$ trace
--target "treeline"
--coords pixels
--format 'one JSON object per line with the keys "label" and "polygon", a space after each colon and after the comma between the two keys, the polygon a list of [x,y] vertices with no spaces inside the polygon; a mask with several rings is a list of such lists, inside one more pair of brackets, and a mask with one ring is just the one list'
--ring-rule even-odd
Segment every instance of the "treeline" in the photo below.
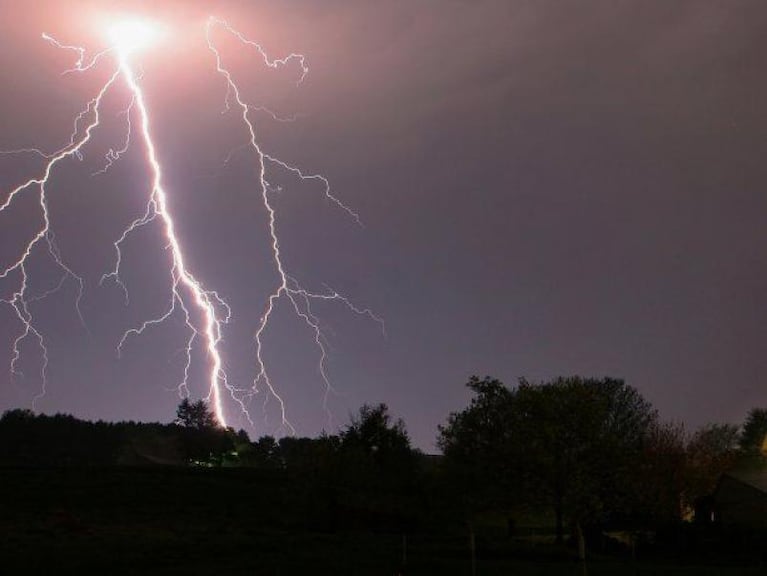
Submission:
{"label": "treeline", "polygon": [[661,421],[657,411],[637,390],[617,379],[560,378],[539,385],[522,380],[513,389],[494,379],[473,377],[468,384],[474,395],[468,408],[452,414],[440,431],[438,443],[444,453],[444,474],[458,490],[469,516],[490,509],[506,509],[513,517],[514,511],[536,508],[554,511],[557,540],[562,541],[568,534],[578,541],[582,555],[587,533],[601,534],[606,530],[663,530],[695,518],[695,512],[713,492],[721,475],[735,467],[763,468],[767,420],[767,410],[753,409],[742,426],[710,423],[689,435],[681,424]]}
{"label": "treeline", "polygon": [[175,424],[124,422],[88,422],[65,414],[37,415],[28,410],[17,409],[5,412],[0,420],[0,466],[104,466],[127,465],[182,465],[194,463],[221,464],[233,446],[236,436],[232,431],[213,427],[204,430]]}
{"label": "treeline", "polygon": [[23,409],[8,410],[0,418],[0,465],[40,466],[174,465],[248,467],[269,470],[285,469],[298,470],[326,466],[331,454],[341,459],[344,466],[353,460],[367,460],[382,474],[401,475],[404,464],[411,464],[418,453],[412,448],[404,423],[391,417],[385,404],[362,407],[338,436],[324,434],[317,438],[284,437],[278,440],[269,435],[252,442],[245,431],[220,427],[204,401],[183,400],[178,408],[175,421],[168,424],[154,423],[86,421],[62,413],[50,416]]}
{"label": "treeline", "polygon": [[690,434],[680,424],[663,422],[654,408],[637,390],[618,379],[561,378],[538,384],[523,380],[511,388],[496,379],[471,377],[468,386],[474,395],[466,408],[450,415],[437,436],[443,456],[426,456],[412,448],[404,422],[392,418],[385,405],[364,406],[338,434],[314,438],[264,437],[252,442],[245,432],[221,428],[204,402],[182,401],[173,424],[83,422],[67,415],[45,416],[22,410],[7,411],[0,420],[0,466],[63,466],[161,465],[246,468],[284,480],[315,523],[326,527],[355,526],[402,529],[427,523],[472,527],[489,514],[506,517],[512,534],[517,518],[532,512],[550,513],[560,542],[569,535],[584,548],[590,533],[613,529],[655,529],[693,519],[696,506],[713,492],[720,475],[736,466],[761,466],[764,462],[767,410],[753,409],[742,426],[711,423]]}
{"label": "treeline", "polygon": [[[430,515],[423,478],[424,465],[429,459],[412,448],[404,423],[391,417],[385,405],[363,406],[339,434],[308,438],[265,436],[251,443],[246,433],[219,427],[205,403],[184,400],[179,407],[173,424],[155,424],[86,422],[67,415],[36,415],[26,410],[11,410],[0,417],[0,466],[23,467],[163,466],[205,468],[210,467],[240,469],[252,482],[251,490],[267,489],[273,492],[273,501],[259,512],[279,516],[280,521],[319,530],[370,529],[381,531],[401,531],[421,523]],[[242,498],[253,498],[243,493]]]}

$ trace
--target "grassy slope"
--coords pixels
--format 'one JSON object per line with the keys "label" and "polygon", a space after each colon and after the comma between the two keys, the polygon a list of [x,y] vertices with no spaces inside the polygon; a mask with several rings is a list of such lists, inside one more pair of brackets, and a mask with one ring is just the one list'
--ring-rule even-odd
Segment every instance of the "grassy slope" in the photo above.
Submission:
{"label": "grassy slope", "polygon": [[[226,575],[230,574],[395,575],[402,558],[402,535],[365,532],[321,532],[314,529],[308,511],[313,505],[307,479],[249,470],[153,469],[110,468],[72,469],[0,469],[0,574],[185,574]],[[559,551],[511,549],[509,541],[479,541],[479,575],[583,575],[581,567]],[[471,574],[466,538],[459,534],[445,535],[416,534],[409,537],[407,574]],[[655,574],[666,576],[763,573],[760,568],[661,566],[602,560],[589,564],[588,575]]]}

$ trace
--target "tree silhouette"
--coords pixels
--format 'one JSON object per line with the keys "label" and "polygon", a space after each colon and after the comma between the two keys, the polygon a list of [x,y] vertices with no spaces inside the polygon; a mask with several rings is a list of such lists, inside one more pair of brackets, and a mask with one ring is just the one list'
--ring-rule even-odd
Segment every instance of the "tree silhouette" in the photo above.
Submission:
{"label": "tree silhouette", "polygon": [[385,403],[374,406],[363,405],[340,435],[334,475],[339,488],[341,507],[345,508],[348,520],[381,529],[404,530],[413,522],[413,515],[416,508],[414,491],[417,461],[415,452],[411,449],[410,440],[402,420],[392,418]]}
{"label": "tree silhouette", "polygon": [[746,455],[751,456],[767,455],[767,409],[757,408],[753,408],[749,413],[744,423],[740,439],[740,448]]}
{"label": "tree silhouette", "polygon": [[465,465],[471,470],[474,486],[498,496],[498,487],[514,489],[506,501],[512,502],[522,495],[528,504],[534,499],[547,503],[555,511],[558,541],[563,540],[565,518],[569,519],[581,535],[581,526],[625,509],[631,484],[630,479],[636,472],[644,440],[657,417],[654,409],[635,389],[616,379],[561,378],[537,385],[521,380],[516,389],[508,389],[495,379],[473,377],[468,384],[476,396],[466,410],[451,415],[446,426],[441,428],[438,442],[445,454],[449,471]]}
{"label": "tree silhouette", "polygon": [[213,466],[221,465],[226,455],[234,450],[235,442],[238,438],[234,431],[220,426],[214,414],[203,400],[193,402],[185,399],[178,405],[176,423],[179,427],[183,454],[189,462],[196,465]]}
{"label": "tree silhouette", "polygon": [[628,477],[631,491],[630,514],[634,522],[643,525],[670,525],[680,521],[685,510],[688,486],[687,467],[686,437],[683,424],[655,422],[649,427],[638,459],[634,464],[634,473]]}
{"label": "tree silhouette", "polygon": [[439,427],[438,446],[445,455],[444,467],[456,498],[469,515],[476,509],[503,506],[513,503],[521,487],[512,455],[516,432],[513,424],[515,391],[509,389],[499,380],[488,377],[481,379],[473,375],[466,385],[474,394],[468,407],[462,411],[450,414],[447,424]]}
{"label": "tree silhouette", "polygon": [[195,402],[190,402],[189,398],[184,398],[179,405],[176,412],[177,418],[176,423],[187,428],[202,430],[206,430],[219,427],[215,414],[209,409],[205,401],[199,400]]}
{"label": "tree silhouette", "polygon": [[341,434],[342,445],[348,448],[352,447],[359,448],[367,454],[381,456],[410,450],[410,441],[404,423],[401,419],[394,421],[388,412],[388,406],[382,403],[376,406],[364,405],[359,409],[359,413],[351,418],[351,422]]}
{"label": "tree silhouette", "polygon": [[721,475],[733,467],[738,459],[739,431],[737,426],[729,424],[707,424],[694,433],[687,444],[686,496],[689,504],[694,504],[696,500],[710,495],[714,490],[717,482]]}

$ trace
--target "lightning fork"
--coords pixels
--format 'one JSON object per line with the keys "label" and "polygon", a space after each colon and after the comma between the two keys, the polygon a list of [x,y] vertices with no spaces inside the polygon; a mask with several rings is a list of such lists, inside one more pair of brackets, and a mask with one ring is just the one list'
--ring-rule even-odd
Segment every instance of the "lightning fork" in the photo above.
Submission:
{"label": "lightning fork", "polygon": [[[29,243],[18,260],[0,272],[0,281],[18,271],[21,275],[21,287],[3,302],[11,306],[22,325],[21,333],[14,342],[11,370],[14,375],[18,373],[17,366],[21,356],[20,346],[30,335],[36,338],[43,354],[42,389],[36,400],[45,393],[47,382],[48,352],[43,335],[36,327],[29,307],[28,288],[28,262],[36,246],[45,240],[48,251],[57,265],[68,275],[78,280],[80,288],[76,304],[81,318],[79,306],[84,286],[82,279],[64,263],[55,242],[49,216],[46,188],[54,168],[63,160],[70,157],[82,158],[82,151],[100,122],[100,108],[103,98],[119,79],[123,79],[132,96],[132,103],[125,112],[128,121],[127,136],[122,148],[107,154],[106,171],[126,150],[130,143],[130,113],[135,106],[140,120],[140,128],[152,174],[152,190],[145,214],[132,222],[115,244],[117,252],[117,263],[113,271],[101,278],[114,277],[124,290],[127,300],[127,290],[119,277],[121,258],[120,246],[130,233],[158,218],[163,223],[167,240],[172,253],[172,297],[170,310],[158,318],[144,322],[138,329],[128,330],[119,343],[118,353],[130,334],[143,332],[147,327],[165,320],[174,312],[178,303],[184,312],[187,326],[192,330],[192,336],[187,341],[187,360],[184,372],[185,377],[178,390],[186,390],[193,341],[202,332],[211,361],[208,398],[212,404],[219,423],[225,427],[226,422],[221,395],[222,386],[230,389],[223,367],[218,347],[221,337],[221,326],[229,320],[230,309],[216,292],[205,290],[187,269],[181,247],[175,233],[175,226],[168,208],[167,195],[162,184],[162,174],[150,128],[149,115],[144,94],[128,57],[137,46],[135,38],[125,36],[119,29],[121,43],[101,52],[86,63],[84,49],[63,44],[46,34],[42,37],[56,47],[77,52],[78,58],[75,67],[67,72],[85,72],[92,69],[106,55],[116,52],[118,66],[98,94],[74,120],[74,130],[69,143],[55,153],[50,154],[37,149],[16,150],[8,153],[33,152],[47,160],[42,176],[31,179],[12,190],[0,208],[0,215],[13,204],[18,195],[35,185],[39,186],[43,226]],[[182,290],[186,291],[204,318],[204,329],[200,330],[194,326]],[[63,285],[63,279],[57,287],[45,293],[42,297],[49,295]],[[81,136],[81,124],[87,120],[87,125]],[[134,26],[130,31],[142,31]]]}
{"label": "lightning fork", "polygon": [[[349,299],[326,286],[323,291],[306,290],[288,271],[283,261],[277,227],[277,215],[269,196],[281,188],[269,186],[266,167],[286,171],[303,182],[320,182],[325,198],[361,225],[360,216],[332,194],[328,180],[320,174],[309,174],[265,152],[257,140],[251,113],[264,113],[278,121],[291,121],[296,118],[282,118],[267,108],[247,104],[212,39],[213,27],[221,27],[244,45],[255,48],[268,68],[275,69],[297,62],[301,72],[296,84],[303,81],[309,71],[304,56],[295,53],[281,59],[271,59],[261,45],[248,39],[225,21],[211,17],[206,26],[207,46],[215,57],[216,69],[226,82],[225,112],[238,109],[248,136],[245,146],[255,156],[261,200],[266,211],[272,258],[278,281],[265,302],[265,309],[254,334],[256,373],[250,388],[238,388],[229,383],[219,348],[223,337],[223,328],[231,319],[231,309],[216,291],[207,289],[189,270],[183,249],[178,239],[156,146],[153,139],[150,112],[140,78],[132,64],[132,55],[156,39],[159,29],[150,23],[137,20],[119,21],[109,28],[110,46],[88,58],[85,48],[65,44],[44,33],[43,39],[57,48],[75,53],[77,57],[74,67],[64,72],[85,74],[108,59],[115,62],[116,67],[96,95],[74,119],[70,140],[54,153],[32,148],[7,151],[0,154],[35,154],[45,162],[41,174],[12,189],[0,206],[0,217],[14,205],[19,196],[37,187],[42,224],[16,261],[0,271],[0,281],[19,276],[19,285],[9,297],[0,300],[12,308],[22,327],[13,344],[11,374],[19,374],[22,344],[29,338],[35,339],[42,355],[42,387],[34,402],[46,393],[49,356],[44,336],[37,327],[30,305],[56,293],[70,277],[78,282],[79,290],[75,305],[81,320],[80,304],[84,293],[84,281],[65,262],[56,244],[49,213],[47,192],[54,169],[63,161],[70,158],[82,160],[85,148],[100,125],[102,101],[119,81],[126,86],[131,98],[130,103],[120,114],[125,116],[125,136],[119,148],[110,148],[104,157],[105,163],[93,176],[106,174],[131,146],[134,131],[138,133],[151,177],[151,185],[144,212],[128,225],[113,244],[116,256],[113,267],[101,277],[100,284],[113,280],[123,291],[126,304],[130,304],[128,290],[120,275],[125,241],[144,227],[160,223],[170,254],[169,274],[171,279],[169,302],[163,312],[124,332],[117,346],[118,355],[122,354],[125,342],[181,312],[187,330],[183,376],[177,388],[180,396],[188,396],[193,350],[198,340],[202,340],[208,359],[208,400],[221,426],[227,426],[223,395],[226,390],[249,422],[253,424],[246,404],[265,386],[264,407],[272,398],[278,402],[281,421],[279,430],[293,434],[296,430],[288,419],[285,403],[271,380],[264,357],[263,343],[278,300],[287,300],[295,314],[309,330],[319,353],[318,371],[324,386],[323,405],[330,423],[329,396],[334,390],[327,371],[328,348],[320,322],[313,309],[315,302],[339,302],[354,314],[367,317],[380,324],[385,337],[384,322],[369,309],[357,307]],[[57,284],[37,295],[29,295],[29,261],[40,245],[63,273]]]}
{"label": "lightning fork", "polygon": [[[47,189],[53,170],[60,162],[71,157],[81,158],[82,150],[92,137],[93,130],[100,124],[100,106],[105,95],[119,77],[119,70],[114,72],[95,98],[89,101],[86,107],[74,120],[74,130],[68,144],[54,153],[47,154],[35,149],[34,151],[47,160],[41,176],[32,178],[12,189],[5,201],[0,207],[0,215],[7,211],[19,195],[36,186],[39,187],[39,203],[43,222],[42,226],[23,250],[22,255],[8,267],[0,271],[0,280],[4,280],[14,273],[20,274],[21,280],[19,288],[15,290],[10,299],[4,299],[3,302],[11,306],[22,325],[21,334],[14,340],[11,373],[18,375],[17,365],[21,357],[20,346],[31,334],[36,338],[44,359],[41,371],[42,384],[40,393],[33,399],[33,406],[45,393],[47,384],[48,352],[44,337],[35,325],[34,317],[29,307],[30,301],[28,297],[29,279],[28,263],[36,247],[44,240],[48,252],[58,267],[64,271],[64,277],[58,286],[33,300],[37,301],[52,294],[62,286],[66,277],[72,277],[78,282],[79,288],[76,304],[78,314],[84,325],[80,307],[84,286],[83,279],[64,263],[55,244],[55,238],[51,226],[48,206]],[[84,130],[79,129],[81,124],[86,118],[90,118]]]}

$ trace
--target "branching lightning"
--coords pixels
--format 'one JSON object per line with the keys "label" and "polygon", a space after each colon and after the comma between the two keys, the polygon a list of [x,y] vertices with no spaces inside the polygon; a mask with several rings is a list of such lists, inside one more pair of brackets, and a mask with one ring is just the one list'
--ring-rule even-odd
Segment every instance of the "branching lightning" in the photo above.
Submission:
{"label": "branching lightning", "polygon": [[[295,434],[295,428],[288,418],[286,405],[270,375],[264,355],[264,342],[278,302],[283,298],[307,329],[318,351],[317,369],[324,388],[323,406],[329,418],[328,397],[334,391],[327,369],[328,346],[312,304],[319,302],[338,302],[355,314],[368,317],[384,327],[383,321],[370,310],[356,306],[348,298],[326,286],[321,290],[309,290],[300,284],[285,265],[278,233],[278,216],[269,196],[276,189],[270,185],[268,175],[272,169],[290,174],[299,181],[319,183],[326,199],[361,225],[360,216],[332,194],[328,180],[320,174],[310,174],[266,152],[258,141],[253,112],[264,112],[277,121],[294,121],[296,117],[283,118],[265,107],[248,104],[212,37],[215,29],[231,35],[246,48],[254,49],[266,67],[275,69],[294,64],[300,69],[296,84],[301,84],[309,71],[305,57],[295,53],[280,59],[271,59],[261,45],[248,39],[224,20],[211,17],[206,23],[205,40],[225,87],[225,112],[237,111],[247,138],[239,150],[248,150],[257,168],[256,195],[266,211],[268,235],[277,282],[264,304],[265,308],[254,334],[255,375],[250,385],[238,387],[229,382],[220,350],[225,326],[232,317],[232,309],[217,292],[207,288],[188,268],[184,250],[175,232],[176,225],[169,207],[169,192],[164,182],[162,166],[153,136],[150,108],[133,61],[134,53],[149,48],[158,30],[149,23],[138,20],[119,21],[108,29],[109,46],[89,58],[85,48],[65,44],[45,33],[41,38],[57,48],[75,53],[75,65],[63,73],[85,74],[108,61],[112,67],[108,80],[75,118],[69,142],[53,153],[34,148],[6,151],[1,154],[35,154],[44,161],[41,173],[12,189],[0,207],[1,218],[22,194],[37,194],[42,221],[41,226],[17,259],[0,272],[0,281],[19,281],[11,296],[0,300],[12,309],[22,328],[14,340],[10,370],[17,376],[24,342],[30,339],[36,342],[42,357],[41,373],[42,387],[35,400],[45,395],[49,374],[49,355],[44,335],[38,327],[31,305],[57,292],[70,280],[77,283],[76,309],[84,326],[80,305],[85,293],[85,281],[66,262],[56,244],[48,208],[48,189],[54,169],[63,161],[72,158],[82,161],[85,148],[100,125],[102,104],[107,94],[121,86],[129,92],[129,105],[119,113],[124,119],[124,137],[118,147],[108,149],[103,164],[92,176],[105,176],[133,144],[142,146],[151,183],[145,210],[118,234],[113,244],[115,263],[101,278],[99,285],[114,283],[122,290],[127,305],[130,301],[128,289],[121,277],[124,244],[136,232],[149,225],[161,226],[170,256],[170,288],[166,307],[162,313],[126,330],[117,345],[118,355],[122,354],[128,341],[180,313],[188,331],[184,349],[185,361],[178,388],[182,397],[190,394],[191,365],[197,342],[202,340],[207,358],[207,398],[221,426],[227,426],[225,395],[229,397],[252,425],[249,404],[257,394],[264,392],[264,405],[273,400],[277,402],[281,419],[279,432]],[[29,263],[32,255],[43,250],[61,271],[60,281],[40,294],[29,294]]]}
{"label": "branching lightning", "polygon": [[[74,130],[68,144],[56,152],[49,155],[37,149],[31,150],[47,160],[41,176],[29,179],[11,191],[6,200],[0,207],[0,215],[9,208],[17,196],[28,190],[37,187],[43,223],[42,227],[27,245],[18,259],[0,273],[0,280],[4,280],[14,273],[20,274],[20,285],[8,300],[4,298],[3,302],[11,306],[22,325],[22,331],[13,343],[13,354],[10,368],[13,375],[18,375],[17,365],[21,357],[20,344],[29,337],[34,337],[37,341],[43,356],[41,371],[42,385],[40,393],[35,397],[35,401],[45,394],[47,383],[47,373],[49,358],[44,336],[37,328],[29,305],[33,298],[28,295],[28,263],[33,252],[44,240],[44,247],[57,266],[62,269],[64,276],[57,286],[34,299],[38,300],[50,295],[63,286],[64,281],[69,277],[73,278],[79,285],[76,307],[82,321],[82,316],[79,306],[83,296],[84,284],[83,280],[65,264],[55,244],[55,237],[52,231],[48,210],[47,185],[54,167],[63,160],[72,156],[80,158],[82,149],[90,140],[94,129],[98,126],[100,119],[100,105],[105,95],[120,76],[117,70],[102,88],[96,97],[88,102],[86,109],[77,116],[74,122]],[[87,116],[91,117],[84,130],[79,127]]]}

